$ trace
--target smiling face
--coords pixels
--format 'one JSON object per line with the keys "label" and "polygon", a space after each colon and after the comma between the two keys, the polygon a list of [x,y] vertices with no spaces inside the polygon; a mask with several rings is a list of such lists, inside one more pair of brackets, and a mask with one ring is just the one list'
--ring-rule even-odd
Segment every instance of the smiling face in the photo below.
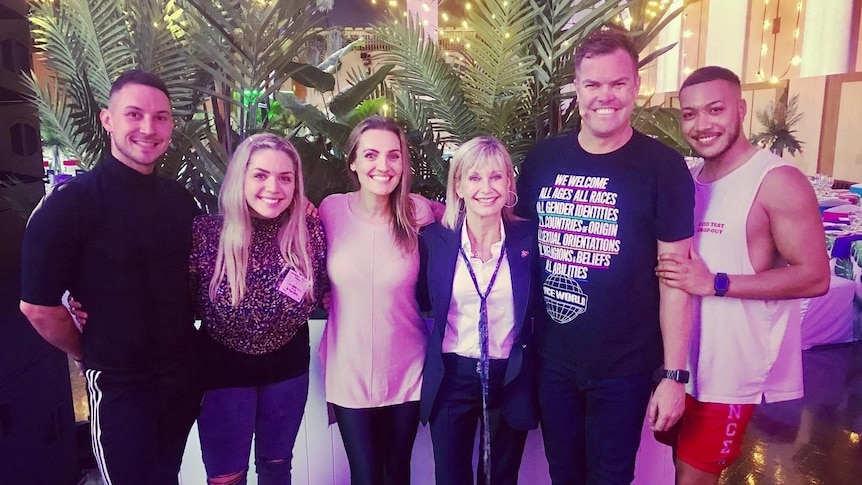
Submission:
{"label": "smiling face", "polygon": [[244,179],[243,188],[246,202],[249,209],[249,214],[253,217],[271,219],[276,218],[289,208],[294,198],[296,173],[296,164],[287,154],[279,150],[267,149],[254,151],[249,160]]}
{"label": "smiling face", "polygon": [[477,218],[500,218],[503,208],[507,201],[508,193],[511,188],[512,183],[503,164],[492,161],[487,161],[483,163],[478,163],[461,173],[456,186],[456,193],[464,202],[464,206],[468,219]]}
{"label": "smiling face", "polygon": [[741,126],[746,110],[746,105],[738,88],[727,81],[719,79],[685,87],[680,93],[681,117],[681,128],[688,142],[697,153],[707,161],[719,160],[733,148],[738,146],[747,148],[748,143],[741,135]]}
{"label": "smiling face", "polygon": [[121,162],[140,173],[148,174],[153,172],[156,161],[167,151],[173,127],[170,100],[160,89],[140,84],[127,84],[111,96],[108,107],[100,112],[100,120],[111,137],[111,154]]}
{"label": "smiling face", "polygon": [[397,134],[387,130],[371,129],[362,133],[356,145],[355,156],[349,167],[356,173],[361,191],[378,196],[388,196],[396,189],[402,178],[403,164],[402,147],[401,142]]}
{"label": "smiling face", "polygon": [[630,119],[636,97],[639,90],[640,80],[632,59],[628,53],[622,49],[617,49],[612,52],[582,59],[576,73],[575,85],[578,99],[579,113],[582,119],[581,136],[607,144],[622,146],[631,135]]}

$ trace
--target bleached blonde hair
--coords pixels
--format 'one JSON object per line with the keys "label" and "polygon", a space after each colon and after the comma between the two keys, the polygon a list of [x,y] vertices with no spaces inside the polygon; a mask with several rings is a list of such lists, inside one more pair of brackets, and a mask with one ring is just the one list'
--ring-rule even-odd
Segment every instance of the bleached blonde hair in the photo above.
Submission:
{"label": "bleached blonde hair", "polygon": [[459,229],[465,215],[465,207],[463,199],[457,195],[457,186],[461,181],[463,175],[480,166],[491,166],[505,173],[508,184],[507,201],[502,210],[502,217],[506,222],[518,219],[512,212],[511,207],[514,202],[514,173],[513,166],[509,153],[500,141],[493,137],[487,136],[478,136],[464,143],[455,151],[450,161],[447,182],[445,210],[441,222],[443,226],[453,230]]}
{"label": "bleached blonde hair", "polygon": [[286,154],[293,163],[295,186],[292,199],[286,210],[288,214],[278,231],[277,242],[281,254],[285,261],[309,282],[306,295],[313,295],[313,268],[309,250],[309,236],[306,224],[306,212],[303,206],[305,199],[300,155],[289,141],[271,133],[259,133],[249,137],[239,145],[230,160],[219,195],[219,208],[224,220],[220,236],[214,272],[209,285],[209,296],[212,302],[216,300],[218,288],[225,278],[230,286],[232,307],[238,306],[246,290],[246,280],[252,237],[252,223],[244,191],[245,178],[253,153],[262,150],[275,150]]}

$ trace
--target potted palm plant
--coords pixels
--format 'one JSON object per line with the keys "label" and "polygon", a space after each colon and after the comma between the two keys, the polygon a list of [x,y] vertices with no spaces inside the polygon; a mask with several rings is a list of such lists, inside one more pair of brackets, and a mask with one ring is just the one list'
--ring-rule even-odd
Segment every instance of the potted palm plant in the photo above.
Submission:
{"label": "potted palm plant", "polygon": [[786,149],[792,157],[798,152],[802,153],[803,142],[797,139],[793,127],[802,118],[802,114],[798,112],[798,94],[788,98],[788,90],[785,88],[777,102],[770,101],[765,108],[755,113],[756,119],[760,122],[764,129],[760,132],[751,136],[750,141],[759,147],[767,149],[782,157]]}

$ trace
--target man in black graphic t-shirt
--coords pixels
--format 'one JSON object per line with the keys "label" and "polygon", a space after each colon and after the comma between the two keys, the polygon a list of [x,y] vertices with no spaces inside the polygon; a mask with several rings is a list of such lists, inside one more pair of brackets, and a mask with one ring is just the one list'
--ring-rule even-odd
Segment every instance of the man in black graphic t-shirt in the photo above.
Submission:
{"label": "man in black graphic t-shirt", "polygon": [[[546,311],[537,319],[537,349],[541,359],[539,390],[543,437],[553,484],[629,484],[632,480],[643,420],[647,408],[653,429],[667,429],[682,415],[684,397],[684,377],[689,339],[690,298],[683,292],[659,284],[654,271],[659,253],[689,254],[693,212],[693,185],[681,155],[631,128],[629,120],[638,90],[637,53],[627,35],[613,30],[597,32],[583,42],[576,53],[576,88],[583,127],[575,134],[544,141],[531,151],[524,163],[518,185],[521,201],[517,213],[538,222],[539,271]],[[653,376],[657,370],[663,378],[651,396]]]}

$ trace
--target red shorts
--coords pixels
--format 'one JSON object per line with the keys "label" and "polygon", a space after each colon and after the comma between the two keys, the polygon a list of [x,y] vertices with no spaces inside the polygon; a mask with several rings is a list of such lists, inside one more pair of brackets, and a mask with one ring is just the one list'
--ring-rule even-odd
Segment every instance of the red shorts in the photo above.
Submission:
{"label": "red shorts", "polygon": [[684,415],[669,431],[655,433],[656,440],[667,445],[676,447],[677,458],[697,469],[711,473],[719,474],[725,469],[740,455],[743,435],[755,407],[754,404],[735,404],[703,403],[698,401],[690,395],[686,395]]}

